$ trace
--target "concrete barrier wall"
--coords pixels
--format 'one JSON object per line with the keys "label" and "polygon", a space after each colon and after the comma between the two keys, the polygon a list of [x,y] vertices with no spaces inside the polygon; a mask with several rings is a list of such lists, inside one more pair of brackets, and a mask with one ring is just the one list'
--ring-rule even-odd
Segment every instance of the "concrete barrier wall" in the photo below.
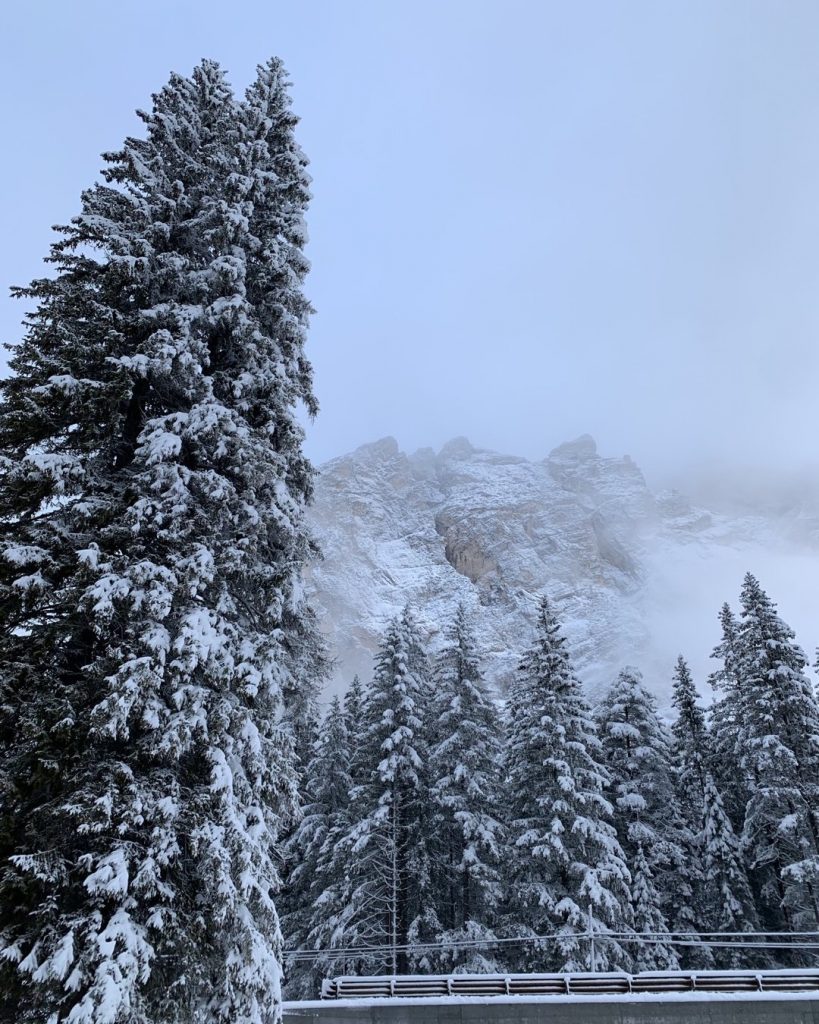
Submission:
{"label": "concrete barrier wall", "polygon": [[329,1001],[322,1003],[286,1004],[283,1020],[289,1024],[312,1021],[322,1024],[489,1024],[819,1024],[819,999],[773,997],[733,998],[682,998],[672,1001],[616,1000],[572,1001],[509,999],[498,998],[491,1001],[425,1002],[413,1001],[384,1001],[365,1004],[360,1001]]}

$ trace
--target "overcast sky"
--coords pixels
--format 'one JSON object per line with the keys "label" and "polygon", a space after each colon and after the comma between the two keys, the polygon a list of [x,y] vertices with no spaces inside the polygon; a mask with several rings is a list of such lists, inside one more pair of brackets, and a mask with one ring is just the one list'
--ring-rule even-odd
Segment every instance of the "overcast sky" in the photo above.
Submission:
{"label": "overcast sky", "polygon": [[[222,61],[237,88],[244,88],[257,62],[277,53],[290,69],[302,144],[311,160],[315,196],[310,213],[310,295],[317,309],[310,345],[322,413],[309,432],[309,452],[318,462],[388,433],[410,450],[465,433],[476,444],[539,458],[564,439],[591,431],[605,454],[629,453],[655,478],[684,473],[699,462],[714,471],[758,465],[796,471],[817,462],[819,338],[819,7],[815,0],[640,2],[393,0],[131,2],[31,0],[4,5],[1,60],[4,158],[0,164],[0,282],[23,283],[40,272],[52,224],[69,218],[100,167],[99,154],[140,128],[134,114],[174,69],[187,74],[203,55]],[[0,332],[6,341],[18,339],[20,310],[2,291]]]}

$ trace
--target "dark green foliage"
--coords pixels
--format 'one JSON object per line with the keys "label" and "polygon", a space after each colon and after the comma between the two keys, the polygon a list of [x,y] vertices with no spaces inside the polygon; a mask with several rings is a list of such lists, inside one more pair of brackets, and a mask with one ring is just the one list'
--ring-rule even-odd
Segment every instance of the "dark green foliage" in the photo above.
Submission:
{"label": "dark green foliage", "polygon": [[53,275],[17,292],[35,305],[10,364],[14,375],[0,385],[0,820],[0,985],[16,1006],[16,1021],[79,1019],[87,1022],[270,1021],[277,1014],[281,941],[274,902],[277,837],[296,809],[292,738],[277,725],[286,695],[295,696],[319,650],[297,577],[314,548],[302,518],[312,490],[312,470],[302,451],[297,402],[316,410],[304,344],[309,305],[300,287],[306,271],[303,215],[309,196],[305,160],[294,140],[286,74],[275,59],[263,67],[242,101],[235,100],[218,65],[204,61],[188,79],[174,74],[143,116],[146,134],[105,157],[104,182],[83,192],[81,210],[51,249]]}
{"label": "dark green foliage", "polygon": [[[629,873],[611,821],[612,807],[603,794],[611,779],[601,763],[602,751],[591,713],[574,673],[560,626],[546,598],[539,605],[535,641],[523,657],[510,693],[506,782],[509,807],[509,828],[507,913],[509,926],[526,935],[559,934],[559,942],[524,946],[521,959],[523,968],[587,969],[589,943],[578,936],[588,928],[590,907],[594,930],[622,931],[629,921]],[[596,945],[598,970],[627,966],[628,957],[617,941],[610,940]]]}

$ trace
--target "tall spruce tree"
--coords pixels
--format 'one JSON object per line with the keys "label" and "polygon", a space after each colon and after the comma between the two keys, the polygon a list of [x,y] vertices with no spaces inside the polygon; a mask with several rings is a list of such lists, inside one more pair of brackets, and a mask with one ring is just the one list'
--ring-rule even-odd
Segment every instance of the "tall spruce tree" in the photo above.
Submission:
{"label": "tall spruce tree", "polygon": [[433,896],[442,930],[435,938],[445,946],[439,955],[427,956],[430,965],[440,969],[494,970],[499,965],[480,948],[459,949],[453,944],[465,939],[472,941],[491,940],[501,889],[499,867],[504,845],[501,818],[500,773],[503,753],[499,711],[485,689],[474,638],[464,607],[459,605],[445,647],[437,661],[435,676],[435,699],[437,744],[430,752],[432,835],[431,847]]}
{"label": "tall spruce tree", "polygon": [[741,832],[752,781],[741,765],[741,733],[743,689],[740,672],[739,623],[729,605],[724,603],[719,614],[722,637],[710,656],[721,663],[708,679],[716,697],[709,708],[710,734],[711,738],[710,767],[735,831]]}
{"label": "tall spruce tree", "polygon": [[677,712],[677,717],[671,727],[675,760],[679,770],[680,788],[686,802],[691,801],[693,819],[701,806],[710,742],[705,714],[698,702],[698,694],[688,664],[680,654],[677,661],[672,682],[672,704]]}
{"label": "tall spruce tree", "polygon": [[[655,699],[643,685],[641,675],[635,668],[622,670],[596,711],[606,765],[611,779],[607,793],[616,807],[615,820],[619,838],[633,873],[640,850],[654,881],[644,891],[657,893],[659,901],[653,920],[664,919],[665,926],[687,933],[691,931],[695,912],[692,906],[696,882],[690,845],[691,833],[686,829],[677,797],[670,736],[658,717]],[[665,953],[656,962],[661,968],[665,962]]]}
{"label": "tall spruce tree", "polygon": [[749,572],[744,579],[741,595],[741,620],[737,635],[740,685],[739,758],[750,785],[742,841],[748,855],[756,888],[761,894],[769,926],[811,931],[819,927],[819,709],[811,683],[805,673],[807,661],[789,626],[777,615],[776,606]]}
{"label": "tall spruce tree", "polygon": [[[678,712],[671,728],[675,782],[681,817],[679,840],[686,858],[685,869],[676,873],[679,887],[674,901],[676,909],[673,920],[675,930],[691,934],[700,930],[705,887],[702,838],[701,833],[705,781],[710,740],[705,714],[698,702],[698,695],[687,661],[679,655],[675,668],[672,684],[672,703]],[[712,958],[706,946],[684,947],[679,955],[685,965],[699,968],[712,967]]]}
{"label": "tall spruce tree", "polygon": [[[338,863],[333,855],[335,844],[349,830],[351,780],[349,772],[351,754],[347,724],[340,700],[337,696],[331,702],[314,747],[314,755],[307,764],[303,789],[305,803],[302,820],[285,847],[285,858],[290,867],[282,902],[284,910],[282,926],[289,947],[298,952],[327,950],[332,947],[332,934],[328,934],[325,923],[332,915],[328,894],[338,883]],[[287,991],[293,998],[315,998],[319,994],[320,980],[336,966],[331,958],[318,956],[314,960],[294,955],[287,971]]]}
{"label": "tall spruce tree", "polygon": [[[372,765],[367,763],[372,752],[364,743],[365,714],[367,694],[357,674],[344,697],[341,713],[342,722],[333,728],[337,712],[335,703],[326,722],[328,734],[335,731],[335,739],[326,750],[320,739],[323,758],[314,760],[307,771],[306,794],[326,792],[323,775],[336,779],[330,789],[340,798],[328,803],[335,809],[321,817],[321,843],[313,843],[312,869],[298,872],[297,883],[287,895],[288,913],[284,923],[285,933],[292,948],[308,952],[304,955],[291,957],[286,990],[291,997],[317,996],[318,980],[333,973],[352,974],[369,969],[367,961],[341,951],[341,947],[355,942],[354,934],[357,923],[351,918],[351,831],[361,818],[361,810],[356,800],[360,785],[368,777]],[[295,849],[289,859],[294,866],[299,864],[299,853]],[[345,807],[340,799],[345,783],[347,787]],[[335,765],[329,765],[333,758],[332,748],[336,748]]]}
{"label": "tall spruce tree", "polygon": [[291,740],[278,724],[296,664],[304,665],[313,627],[299,588],[300,569],[313,550],[302,516],[312,490],[312,469],[304,456],[296,403],[316,409],[304,343],[310,307],[300,288],[306,272],[303,215],[309,196],[305,160],[296,143],[285,72],[276,59],[263,66],[243,101],[235,101],[218,65],[204,61],[189,79],[174,74],[142,117],[147,133],[106,156],[105,181],[83,192],[81,210],[50,250],[54,274],[16,292],[36,305],[11,361],[13,376],[0,384],[0,987],[16,1021],[152,1024],[179,1022],[271,1022],[279,1016],[281,940],[273,896],[279,882],[274,848],[297,803]]}
{"label": "tall spruce tree", "polygon": [[[336,909],[329,922],[336,944],[374,946],[373,952],[361,958],[356,970],[406,972],[410,961],[409,946],[422,920],[430,915],[430,865],[427,845],[429,812],[428,751],[423,727],[430,694],[429,668],[412,613],[407,609],[387,627],[376,661],[376,669],[366,697],[360,745],[351,763],[358,780],[350,796],[357,820],[335,846],[336,876],[344,879],[325,900]],[[437,922],[429,920],[429,928],[434,929]]]}
{"label": "tall spruce tree", "polygon": [[344,697],[343,707],[348,733],[353,736],[360,727],[363,720],[366,695],[364,687],[359,676],[355,674]]}
{"label": "tall spruce tree", "polygon": [[[509,696],[509,731],[506,782],[509,806],[508,922],[525,936],[554,935],[557,940],[525,946],[520,966],[526,969],[588,970],[590,945],[583,937],[591,922],[592,930],[622,932],[629,922],[629,873],[611,821],[612,807],[602,793],[608,781],[592,716],[573,671],[566,644],[552,608],[545,596],[539,604],[534,645],[524,654]],[[595,969],[622,968],[628,964],[628,954],[611,938],[597,943]]]}

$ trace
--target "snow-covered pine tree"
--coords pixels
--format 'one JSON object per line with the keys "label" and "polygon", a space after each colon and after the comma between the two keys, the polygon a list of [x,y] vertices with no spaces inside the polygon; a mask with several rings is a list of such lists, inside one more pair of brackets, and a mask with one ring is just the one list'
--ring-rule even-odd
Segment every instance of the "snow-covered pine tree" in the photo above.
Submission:
{"label": "snow-covered pine tree", "polygon": [[740,766],[740,735],[743,693],[740,675],[740,653],[738,643],[739,624],[729,605],[724,602],[719,614],[722,635],[720,642],[714,649],[711,656],[722,664],[711,674],[708,680],[716,696],[709,709],[711,747],[710,754],[710,768],[735,830],[742,831],[751,782]]}
{"label": "snow-covered pine tree", "polygon": [[360,678],[356,673],[344,697],[343,710],[349,735],[355,735],[360,728],[363,721],[366,696],[365,690]]}
{"label": "snow-covered pine tree", "polygon": [[632,905],[633,925],[636,932],[645,938],[635,943],[634,958],[634,968],[635,972],[679,969],[679,961],[672,945],[665,918],[660,908],[661,898],[654,884],[653,876],[643,849],[642,842],[638,842],[632,868]]}
{"label": "snow-covered pine tree", "polygon": [[297,803],[292,743],[279,726],[282,697],[311,629],[299,587],[300,569],[313,550],[302,516],[313,486],[295,406],[316,410],[304,345],[309,306],[300,288],[305,274],[303,213],[309,197],[305,161],[295,142],[285,73],[271,60],[243,101],[235,101],[218,65],[204,61],[189,79],[174,74],[145,114],[146,138],[128,138],[119,152],[106,155],[105,182],[83,192],[81,211],[51,248],[53,275],[17,292],[36,304],[11,362],[14,375],[0,386],[0,507],[0,985],[17,1021],[151,1024],[199,1021],[264,1024],[279,1017],[281,940],[273,897],[279,882],[274,848]]}
{"label": "snow-covered pine tree", "polygon": [[[622,670],[596,710],[605,760],[611,779],[610,788],[618,809],[617,826],[626,852],[635,857],[639,846],[645,851],[664,845],[667,820],[667,808],[674,803],[670,740],[657,715],[656,701],[643,684],[640,672],[628,666]],[[658,851],[649,864],[653,871],[656,857],[662,858],[662,852]]]}
{"label": "snow-covered pine tree", "polygon": [[[311,416],[319,410],[312,388],[312,369],[304,353],[304,328],[313,309],[300,286],[310,268],[304,252],[307,233],[303,215],[310,197],[307,160],[295,137],[296,117],[292,111],[285,68],[279,59],[273,58],[260,68],[241,105],[243,170],[252,176],[251,193],[252,204],[247,207],[248,228],[252,243],[246,251],[247,270],[244,280],[248,300],[263,313],[278,344],[278,351],[257,351],[249,344],[244,355],[251,371],[265,375],[275,405],[271,417],[276,423],[277,448],[285,450],[301,443],[301,430],[289,411],[297,401],[303,403]],[[281,641],[285,670],[282,683],[284,719],[291,729],[299,764],[303,767],[311,757],[316,727],[320,717],[319,698],[330,666],[314,611],[305,600],[298,578],[290,598],[281,610]],[[286,474],[295,487],[312,489],[312,468],[304,461],[287,467]]]}
{"label": "snow-covered pine tree", "polygon": [[[701,930],[709,929],[719,932],[754,932],[758,927],[756,912],[738,840],[725,810],[715,782],[710,772],[706,772],[703,795],[703,823],[701,842],[703,852],[704,890],[701,911],[703,919]],[[749,950],[716,948],[713,953],[715,966],[731,969],[747,967],[752,959]]]}
{"label": "snow-covered pine tree", "polygon": [[[675,930],[687,934],[690,942],[694,934],[704,928],[705,903],[709,895],[706,891],[703,857],[702,824],[705,782],[710,739],[704,712],[698,702],[698,695],[689,667],[681,654],[676,663],[672,687],[672,703],[677,711],[677,717],[671,726],[675,785],[679,800],[681,823],[678,840],[686,857],[684,871],[677,873],[678,888],[673,901],[674,906],[673,919]],[[678,957],[686,967],[701,969],[713,967],[713,959],[707,945],[683,946]]]}
{"label": "snow-covered pine tree", "polygon": [[697,702],[699,697],[688,664],[680,654],[676,664],[672,684],[672,703],[678,714],[671,728],[675,761],[679,769],[680,788],[686,802],[690,801],[693,821],[701,808],[710,740],[704,711]]}
{"label": "snow-covered pine tree", "polygon": [[[501,824],[500,775],[503,751],[499,710],[486,691],[473,634],[464,607],[459,605],[444,648],[437,661],[434,679],[438,742],[430,753],[432,836],[432,886],[442,931],[435,939],[445,944],[466,939],[472,941],[495,938],[492,929],[500,896],[499,866],[504,840]],[[450,945],[441,952],[426,957],[429,967],[439,970],[496,970],[499,964],[484,949],[472,947],[462,950]]]}
{"label": "snow-covered pine tree", "polygon": [[[334,872],[339,867],[333,855],[335,842],[348,831],[350,824],[349,800],[352,786],[349,771],[351,753],[346,718],[339,698],[335,697],[331,702],[314,746],[314,755],[306,767],[303,790],[305,802],[302,820],[285,847],[285,861],[291,868],[283,895],[282,929],[290,948],[299,951],[330,948],[332,940],[325,927],[325,921],[332,915],[325,896],[340,882]],[[317,998],[321,979],[333,971],[337,965],[323,958],[308,960],[293,956],[287,967],[287,991],[294,998]]]}
{"label": "snow-covered pine tree", "polygon": [[[534,644],[524,655],[510,691],[506,783],[509,807],[508,880],[507,905],[508,925],[523,936],[556,935],[558,940],[524,945],[519,966],[525,969],[585,970],[589,968],[589,943],[581,937],[590,924],[595,931],[623,931],[629,920],[629,873],[611,821],[611,806],[602,793],[608,781],[592,716],[573,670],[566,644],[549,601],[544,597],[539,604]],[[627,967],[630,958],[615,940],[601,940],[596,946],[596,968],[603,970]]]}
{"label": "snow-covered pine tree", "polygon": [[[284,924],[289,946],[310,951],[325,951],[325,955],[317,956],[310,961],[293,958],[288,970],[287,992],[294,997],[316,996],[318,979],[334,973],[352,974],[363,968],[360,959],[333,951],[349,943],[345,924],[350,913],[350,832],[361,816],[358,805],[350,802],[354,792],[368,772],[363,741],[364,718],[367,694],[357,674],[344,697],[341,713],[346,753],[339,754],[339,770],[346,779],[347,792],[346,807],[338,806],[333,814],[323,821],[323,840],[313,848],[316,852],[313,866],[314,882],[307,872],[298,872],[298,886],[292,894],[286,892],[288,912]],[[308,774],[313,776],[322,770],[316,761]],[[297,851],[290,864],[300,863]],[[332,787],[338,794],[344,785]],[[316,782],[320,792],[325,783]],[[334,717],[337,712],[334,704],[331,713]]]}
{"label": "snow-covered pine tree", "polygon": [[[689,837],[676,796],[670,737],[658,716],[655,698],[644,686],[639,671],[630,667],[622,670],[596,711],[606,766],[612,779],[607,792],[615,806],[615,825],[630,866],[634,872],[638,850],[642,850],[654,881],[651,890],[658,892],[660,902],[655,911],[675,930],[689,932],[693,915],[692,903],[695,881],[692,873]],[[656,966],[665,962],[663,954]]]}
{"label": "snow-covered pine tree", "polygon": [[807,661],[789,626],[777,615],[776,606],[749,572],[744,579],[741,595],[741,621],[737,635],[738,671],[742,689],[739,730],[739,760],[750,782],[751,790],[745,814],[743,845],[749,858],[755,887],[762,897],[768,927],[805,931],[819,928],[819,709],[811,683],[805,673]]}
{"label": "snow-covered pine tree", "polygon": [[409,963],[407,947],[420,919],[426,919],[431,930],[437,926],[430,901],[430,871],[428,851],[429,799],[427,775],[428,751],[423,730],[425,707],[430,699],[429,669],[412,613],[407,609],[387,627],[376,661],[375,672],[366,696],[360,745],[351,762],[360,780],[351,792],[351,804],[356,818],[347,835],[335,844],[335,859],[344,878],[342,889],[328,895],[326,902],[335,908],[328,920],[336,945],[368,945],[379,951],[360,957],[358,971],[405,973]]}
{"label": "snow-covered pine tree", "polygon": [[344,697],[343,708],[351,749],[350,773],[352,784],[357,785],[361,783],[368,767],[362,762],[365,755],[363,739],[365,726],[367,691],[361,681],[360,677],[356,673]]}

